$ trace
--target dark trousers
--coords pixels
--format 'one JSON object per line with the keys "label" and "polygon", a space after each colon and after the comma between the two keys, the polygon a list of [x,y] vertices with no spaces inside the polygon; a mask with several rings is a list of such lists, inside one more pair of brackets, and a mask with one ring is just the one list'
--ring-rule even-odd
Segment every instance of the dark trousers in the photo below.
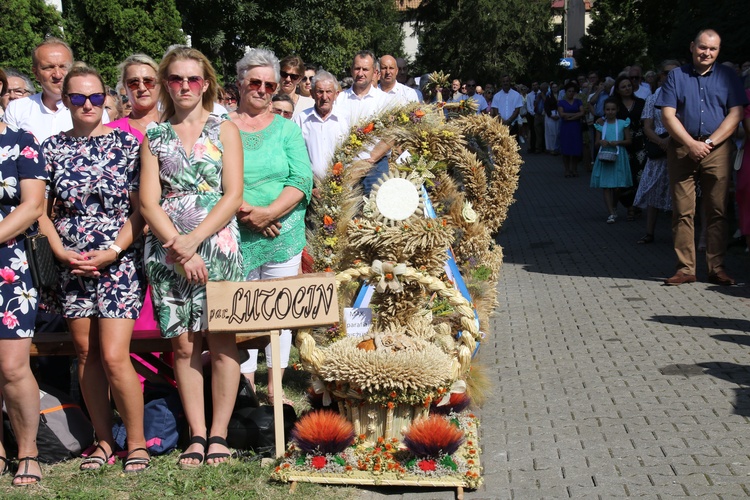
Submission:
{"label": "dark trousers", "polygon": [[383,175],[388,173],[389,168],[388,161],[388,154],[374,164],[366,176],[362,179],[363,193],[365,196],[369,196],[373,186]]}

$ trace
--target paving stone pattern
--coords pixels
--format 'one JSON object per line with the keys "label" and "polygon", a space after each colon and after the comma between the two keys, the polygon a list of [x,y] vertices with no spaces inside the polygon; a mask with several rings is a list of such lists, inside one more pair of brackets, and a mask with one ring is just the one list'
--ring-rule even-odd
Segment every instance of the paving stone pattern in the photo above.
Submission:
{"label": "paving stone pattern", "polygon": [[[674,262],[668,216],[660,216],[653,245],[636,245],[636,240],[645,233],[645,220],[627,221],[622,206],[617,223],[609,225],[601,191],[588,188],[588,174],[565,180],[561,158],[526,154],[517,199],[499,236],[505,255],[498,295],[500,306],[479,357],[493,385],[493,395],[480,412],[485,486],[464,496],[468,499],[607,498],[624,497],[667,498],[688,497],[733,498],[750,496],[750,352],[749,286],[720,287],[706,283],[705,256],[699,253],[698,283],[672,287],[663,286],[660,280],[673,274]],[[454,490],[363,489],[360,498],[451,499]],[[748,280],[750,257],[739,247],[732,247],[726,260],[728,273],[743,283]]]}

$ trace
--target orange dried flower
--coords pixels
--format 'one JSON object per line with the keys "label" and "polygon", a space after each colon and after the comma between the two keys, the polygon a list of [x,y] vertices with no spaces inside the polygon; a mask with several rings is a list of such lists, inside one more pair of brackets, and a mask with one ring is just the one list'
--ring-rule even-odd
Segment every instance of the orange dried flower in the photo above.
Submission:
{"label": "orange dried flower", "polygon": [[365,126],[362,130],[362,131],[364,134],[368,134],[374,130],[374,123],[371,122]]}
{"label": "orange dried flower", "polygon": [[419,109],[414,112],[414,113],[417,118],[421,118],[425,116],[425,112],[423,110]]}
{"label": "orange dried flower", "polygon": [[387,405],[388,409],[393,409],[395,406],[393,402],[388,402]]}
{"label": "orange dried flower", "polygon": [[334,175],[339,175],[342,173],[343,169],[343,164],[340,162],[336,162],[338,163],[335,163],[332,169],[333,176]]}
{"label": "orange dried flower", "polygon": [[323,220],[324,224],[327,225],[332,225],[334,222],[332,218],[328,215],[324,215]]}

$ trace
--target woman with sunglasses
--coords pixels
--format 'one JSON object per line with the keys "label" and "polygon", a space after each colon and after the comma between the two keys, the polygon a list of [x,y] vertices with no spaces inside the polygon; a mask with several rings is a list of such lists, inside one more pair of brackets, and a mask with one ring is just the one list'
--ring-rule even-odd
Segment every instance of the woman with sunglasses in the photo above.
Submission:
{"label": "woman with sunglasses", "polygon": [[158,66],[154,60],[147,55],[138,53],[128,57],[119,65],[120,79],[124,87],[127,100],[131,106],[131,110],[128,115],[107,124],[109,127],[123,130],[132,134],[142,143],[148,123],[159,122],[159,112],[157,108],[157,102],[159,90],[159,85],[157,77]]}
{"label": "woman with sunglasses", "polygon": [[[190,445],[179,458],[179,467],[187,469],[198,467],[205,462],[214,466],[225,462],[231,457],[226,440],[228,424],[234,406],[240,374],[238,354],[234,333],[207,332],[206,281],[237,281],[243,278],[236,213],[242,201],[242,146],[237,128],[232,122],[211,113],[218,89],[215,73],[209,61],[200,51],[186,47],[178,47],[167,53],[159,66],[158,76],[162,84],[159,100],[163,108],[163,122],[148,130],[141,148],[142,175],[140,200],[144,217],[149,226],[145,251],[146,270],[152,286],[152,298],[162,336],[172,340],[175,377],[191,435]],[[211,352],[213,414],[211,428],[207,429],[204,407],[202,353],[204,347]]]}
{"label": "woman with sunglasses", "polygon": [[[94,470],[114,462],[115,444],[112,434],[111,394],[126,428],[128,453],[124,466],[125,473],[138,473],[148,468],[149,460],[143,429],[143,400],[140,384],[130,359],[129,347],[134,324],[142,305],[145,280],[142,274],[142,238],[143,220],[139,212],[138,193],[139,183],[138,140],[131,134],[103,126],[101,121],[106,94],[102,78],[94,68],[79,64],[72,67],[63,80],[62,100],[71,113],[73,128],[47,139],[42,146],[50,181],[46,214],[40,218],[40,227],[49,240],[60,267],[59,291],[63,310],[78,357],[78,374],[81,390],[98,439],[95,449],[80,465],[80,470]],[[55,220],[49,218],[54,208]]]}
{"label": "woman with sunglasses", "polygon": [[298,56],[288,56],[281,60],[280,65],[280,81],[279,94],[284,94],[290,97],[294,105],[294,118],[303,111],[314,106],[314,101],[312,97],[307,97],[297,93],[298,86],[305,74],[305,65],[302,59]]}
{"label": "woman with sunglasses", "polygon": [[[270,50],[253,48],[237,64],[237,79],[240,90],[240,104],[233,121],[240,130],[244,155],[244,201],[238,213],[244,267],[243,274],[247,280],[253,280],[294,276],[298,274],[302,251],[306,243],[304,218],[312,189],[312,171],[305,143],[300,128],[293,122],[273,113],[270,105],[279,77],[279,61]],[[269,398],[273,403],[272,380],[277,376],[281,378],[287,365],[291,346],[291,330],[281,330],[281,365],[278,372],[270,367],[270,348],[266,348],[266,360],[269,365]],[[251,350],[249,360],[242,364],[242,372],[253,385],[257,362],[257,350]]]}

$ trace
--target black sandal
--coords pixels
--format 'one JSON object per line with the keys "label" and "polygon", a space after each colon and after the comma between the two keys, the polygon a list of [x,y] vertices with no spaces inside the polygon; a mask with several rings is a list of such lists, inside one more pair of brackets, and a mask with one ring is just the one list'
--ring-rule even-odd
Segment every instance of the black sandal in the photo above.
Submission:
{"label": "black sandal", "polygon": [[[218,436],[213,436],[208,438],[208,445],[217,444],[229,448],[229,446],[225,438]],[[212,459],[213,460],[225,458],[227,459],[231,458],[232,454],[230,453],[212,453],[205,456],[206,460]],[[217,466],[224,463],[226,463],[230,460],[225,460],[221,462],[215,462],[209,465]]]}
{"label": "black sandal", "polygon": [[10,461],[4,456],[0,456],[0,462],[1,460],[4,464],[2,471],[0,471],[0,475],[4,475],[9,472],[10,468]]}
{"label": "black sandal", "polygon": [[[150,461],[151,457],[149,451],[145,448],[139,447],[128,452],[126,459],[123,466],[124,473],[129,474],[136,474],[141,473],[147,470],[150,466]],[[132,453],[142,451],[146,452],[147,456],[146,458],[140,457],[135,457],[131,458]],[[136,469],[132,469],[128,470],[127,467],[131,465],[144,465],[145,467]]]}
{"label": "black sandal", "polygon": [[[39,484],[41,481],[41,476],[36,474],[29,473],[29,462],[34,461],[39,463],[38,457],[25,457],[19,459],[19,470],[22,462],[24,464],[24,468],[23,473],[17,474],[14,477],[12,481],[12,486],[17,487],[27,486]],[[20,483],[16,482],[17,479],[21,479],[24,478],[30,478],[35,480],[31,482],[26,482]]]}
{"label": "black sandal", "polygon": [[[79,470],[84,471],[93,471],[101,469],[103,466],[108,464],[114,453],[114,452],[108,454],[104,448],[102,447],[100,443],[97,443],[94,452],[99,449],[103,452],[105,456],[104,458],[97,456],[89,456],[83,459],[79,467]],[[83,467],[86,465],[92,465],[92,464],[97,466],[93,467]]]}
{"label": "black sandal", "polygon": [[637,241],[637,244],[649,244],[653,242],[654,240],[654,235],[652,234],[647,234],[641,238]]}
{"label": "black sandal", "polygon": [[[206,457],[205,453],[207,449],[207,444],[206,439],[201,436],[194,436],[191,438],[188,448],[194,444],[200,444],[204,449],[203,453],[197,452],[184,453],[179,455],[178,460],[178,464],[181,469],[192,469],[200,467],[204,462]],[[200,461],[197,463],[184,463],[181,461],[186,459],[192,459]]]}

